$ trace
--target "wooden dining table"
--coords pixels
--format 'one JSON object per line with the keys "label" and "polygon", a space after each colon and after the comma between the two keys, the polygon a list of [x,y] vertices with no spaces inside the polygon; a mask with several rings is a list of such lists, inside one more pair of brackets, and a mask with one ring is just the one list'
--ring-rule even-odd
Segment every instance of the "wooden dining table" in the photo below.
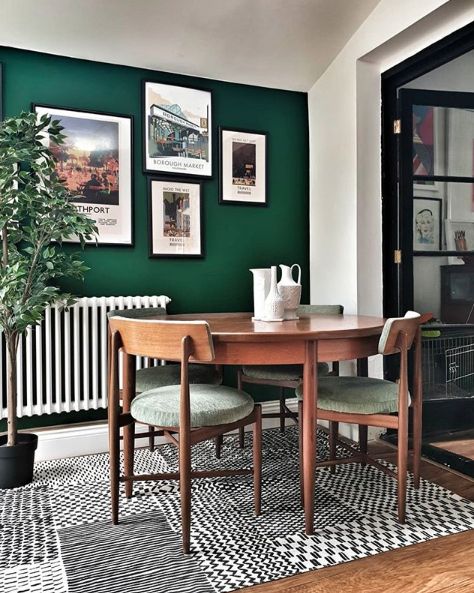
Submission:
{"label": "wooden dining table", "polygon": [[215,352],[215,363],[222,365],[260,365],[303,364],[303,468],[304,499],[305,531],[309,536],[314,533],[314,511],[317,407],[317,363],[361,359],[377,354],[379,338],[384,325],[384,318],[358,315],[336,315],[302,314],[298,320],[276,322],[252,321],[252,313],[204,313],[160,316],[160,319],[181,320],[204,320],[208,322],[213,339]]}

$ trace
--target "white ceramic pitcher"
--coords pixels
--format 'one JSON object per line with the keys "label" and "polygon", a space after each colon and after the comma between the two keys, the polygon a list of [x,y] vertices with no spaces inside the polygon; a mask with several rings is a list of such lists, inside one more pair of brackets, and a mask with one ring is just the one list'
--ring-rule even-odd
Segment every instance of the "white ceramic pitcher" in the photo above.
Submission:
{"label": "white ceramic pitcher", "polygon": [[271,274],[271,268],[260,268],[258,269],[250,269],[250,271],[253,275],[253,286],[254,308],[254,316],[251,320],[260,320],[264,319],[265,313],[265,300],[268,294],[270,288]]}
{"label": "white ceramic pitcher", "polygon": [[[282,274],[278,286],[279,292],[284,301],[285,312],[284,313],[284,319],[287,320],[298,319],[297,310],[300,303],[301,295],[301,269],[298,264],[294,264],[291,266],[280,264]],[[298,268],[298,278],[296,282],[293,278],[293,269]]]}

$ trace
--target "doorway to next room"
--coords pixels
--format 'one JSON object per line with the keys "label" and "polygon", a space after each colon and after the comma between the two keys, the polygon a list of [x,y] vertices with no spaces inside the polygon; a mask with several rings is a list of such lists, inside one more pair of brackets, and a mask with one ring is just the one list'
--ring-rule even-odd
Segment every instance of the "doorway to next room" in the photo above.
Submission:
{"label": "doorway to next room", "polygon": [[[474,477],[474,25],[469,25],[382,75],[383,111],[383,218],[384,244],[384,308],[386,316],[399,315],[409,309],[433,313],[433,319],[422,331],[423,373],[423,454]],[[387,377],[393,376],[394,368],[386,367]]]}

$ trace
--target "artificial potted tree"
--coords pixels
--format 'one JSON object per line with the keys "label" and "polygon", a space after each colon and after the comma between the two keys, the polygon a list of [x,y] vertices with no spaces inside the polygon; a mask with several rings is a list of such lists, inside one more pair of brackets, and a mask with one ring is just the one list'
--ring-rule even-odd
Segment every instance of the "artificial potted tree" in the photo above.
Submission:
{"label": "artificial potted tree", "polygon": [[7,119],[0,124],[0,227],[2,248],[0,263],[0,327],[5,339],[7,355],[7,435],[0,435],[0,488],[11,488],[27,484],[32,480],[34,455],[37,445],[37,435],[17,432],[17,353],[20,336],[31,326],[40,322],[47,306],[60,300],[66,307],[74,302],[72,295],[63,292],[56,284],[59,278],[82,278],[87,268],[76,253],[66,253],[61,247],[61,240],[72,236],[78,237],[82,246],[97,233],[94,222],[77,211],[66,188],[56,174],[56,162],[49,146],[63,144],[65,137],[58,122],[45,115],[39,119],[32,113],[22,113],[19,117]]}

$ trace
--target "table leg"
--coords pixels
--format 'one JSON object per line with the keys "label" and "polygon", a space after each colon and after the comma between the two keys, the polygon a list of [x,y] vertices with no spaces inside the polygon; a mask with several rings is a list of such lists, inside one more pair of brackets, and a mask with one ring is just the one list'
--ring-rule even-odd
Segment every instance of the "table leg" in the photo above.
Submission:
{"label": "table leg", "polygon": [[314,502],[315,480],[316,438],[317,382],[317,342],[307,341],[305,347],[305,356],[303,376],[303,471],[304,493],[305,531],[307,535],[312,535],[314,531]]}
{"label": "table leg", "polygon": [[[367,456],[368,446],[368,426],[366,425],[358,424],[359,440],[359,445],[361,454]],[[368,377],[368,357],[357,359],[357,375],[361,377]],[[361,463],[361,467],[365,467],[367,462],[363,461]]]}

